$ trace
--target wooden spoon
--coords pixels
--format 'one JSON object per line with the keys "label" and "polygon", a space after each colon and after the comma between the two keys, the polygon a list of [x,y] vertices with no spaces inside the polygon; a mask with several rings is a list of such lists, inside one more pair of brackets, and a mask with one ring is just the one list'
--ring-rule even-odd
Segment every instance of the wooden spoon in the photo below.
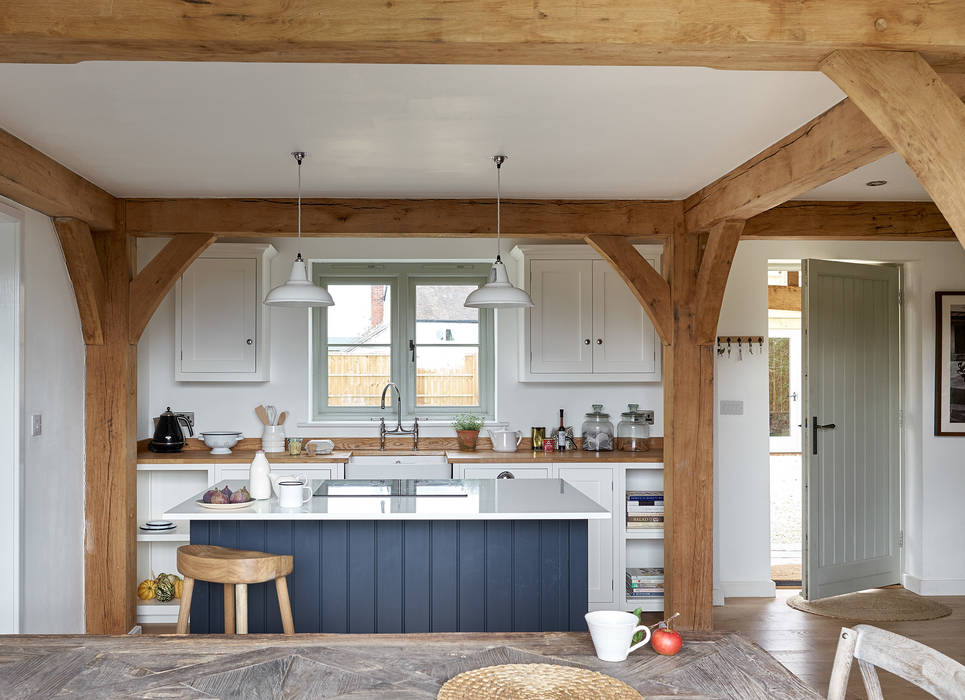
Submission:
{"label": "wooden spoon", "polygon": [[278,416],[277,425],[282,425],[286,422],[288,412],[286,411],[282,411],[280,415]]}
{"label": "wooden spoon", "polygon": [[269,420],[267,412],[263,405],[259,405],[254,409],[256,414],[260,420],[265,426],[269,425]]}

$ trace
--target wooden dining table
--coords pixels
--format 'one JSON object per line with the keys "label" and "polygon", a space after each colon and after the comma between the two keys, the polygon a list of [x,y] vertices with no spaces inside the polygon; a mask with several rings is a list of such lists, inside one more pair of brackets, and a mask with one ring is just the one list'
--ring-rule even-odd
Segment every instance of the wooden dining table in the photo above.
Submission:
{"label": "wooden dining table", "polygon": [[475,633],[379,635],[276,635],[42,636],[24,635],[0,637],[0,698],[35,698],[59,695],[78,698],[297,698],[328,697],[421,699],[435,698],[442,684],[459,673],[482,667],[505,664],[549,663],[585,668],[608,674],[636,688],[647,700],[721,698],[810,700],[822,697],[750,640],[733,633],[685,633],[685,647],[675,656],[659,656],[648,646],[635,652],[624,662],[610,663],[597,660],[588,633],[567,632],[559,633]]}

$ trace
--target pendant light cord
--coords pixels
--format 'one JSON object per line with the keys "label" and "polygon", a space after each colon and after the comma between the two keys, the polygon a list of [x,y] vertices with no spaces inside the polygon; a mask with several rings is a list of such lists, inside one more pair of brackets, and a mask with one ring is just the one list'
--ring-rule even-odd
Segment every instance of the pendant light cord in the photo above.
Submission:
{"label": "pendant light cord", "polygon": [[298,234],[297,251],[297,255],[296,260],[301,262],[302,258],[300,248],[302,223],[301,218],[302,182],[302,163],[305,153],[303,152],[293,152],[292,155],[295,159],[298,165],[297,188],[297,230]]}
{"label": "pendant light cord", "polygon": [[506,156],[496,155],[493,159],[496,165],[497,171],[497,253],[496,260],[501,261],[500,255],[501,251],[501,166]]}

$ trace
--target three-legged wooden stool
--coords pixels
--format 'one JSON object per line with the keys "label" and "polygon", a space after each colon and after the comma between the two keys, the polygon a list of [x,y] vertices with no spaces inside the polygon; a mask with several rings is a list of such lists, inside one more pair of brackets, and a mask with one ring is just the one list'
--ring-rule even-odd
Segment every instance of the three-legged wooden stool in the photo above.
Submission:
{"label": "three-legged wooden stool", "polygon": [[218,546],[202,545],[185,545],[177,549],[177,569],[184,577],[183,587],[178,616],[177,633],[184,634],[188,631],[188,621],[193,590],[195,580],[224,584],[224,602],[225,634],[244,634],[248,634],[247,599],[247,585],[275,580],[276,588],[284,634],[295,634],[286,577],[293,569],[293,557],[289,555],[276,555],[258,551],[236,550]]}

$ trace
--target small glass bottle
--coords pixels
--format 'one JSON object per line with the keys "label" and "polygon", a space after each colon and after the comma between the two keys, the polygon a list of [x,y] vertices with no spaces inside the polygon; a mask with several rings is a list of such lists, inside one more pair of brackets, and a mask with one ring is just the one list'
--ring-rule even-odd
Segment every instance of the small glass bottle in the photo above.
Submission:
{"label": "small glass bottle", "polygon": [[586,418],[582,425],[582,451],[613,451],[614,426],[609,419],[609,414],[602,412],[603,404],[593,404],[593,411],[585,414]]}
{"label": "small glass bottle", "polygon": [[621,413],[621,420],[617,427],[616,448],[621,451],[647,451],[649,447],[650,426],[653,422],[652,411],[640,411],[638,404],[628,404],[628,411]]}

